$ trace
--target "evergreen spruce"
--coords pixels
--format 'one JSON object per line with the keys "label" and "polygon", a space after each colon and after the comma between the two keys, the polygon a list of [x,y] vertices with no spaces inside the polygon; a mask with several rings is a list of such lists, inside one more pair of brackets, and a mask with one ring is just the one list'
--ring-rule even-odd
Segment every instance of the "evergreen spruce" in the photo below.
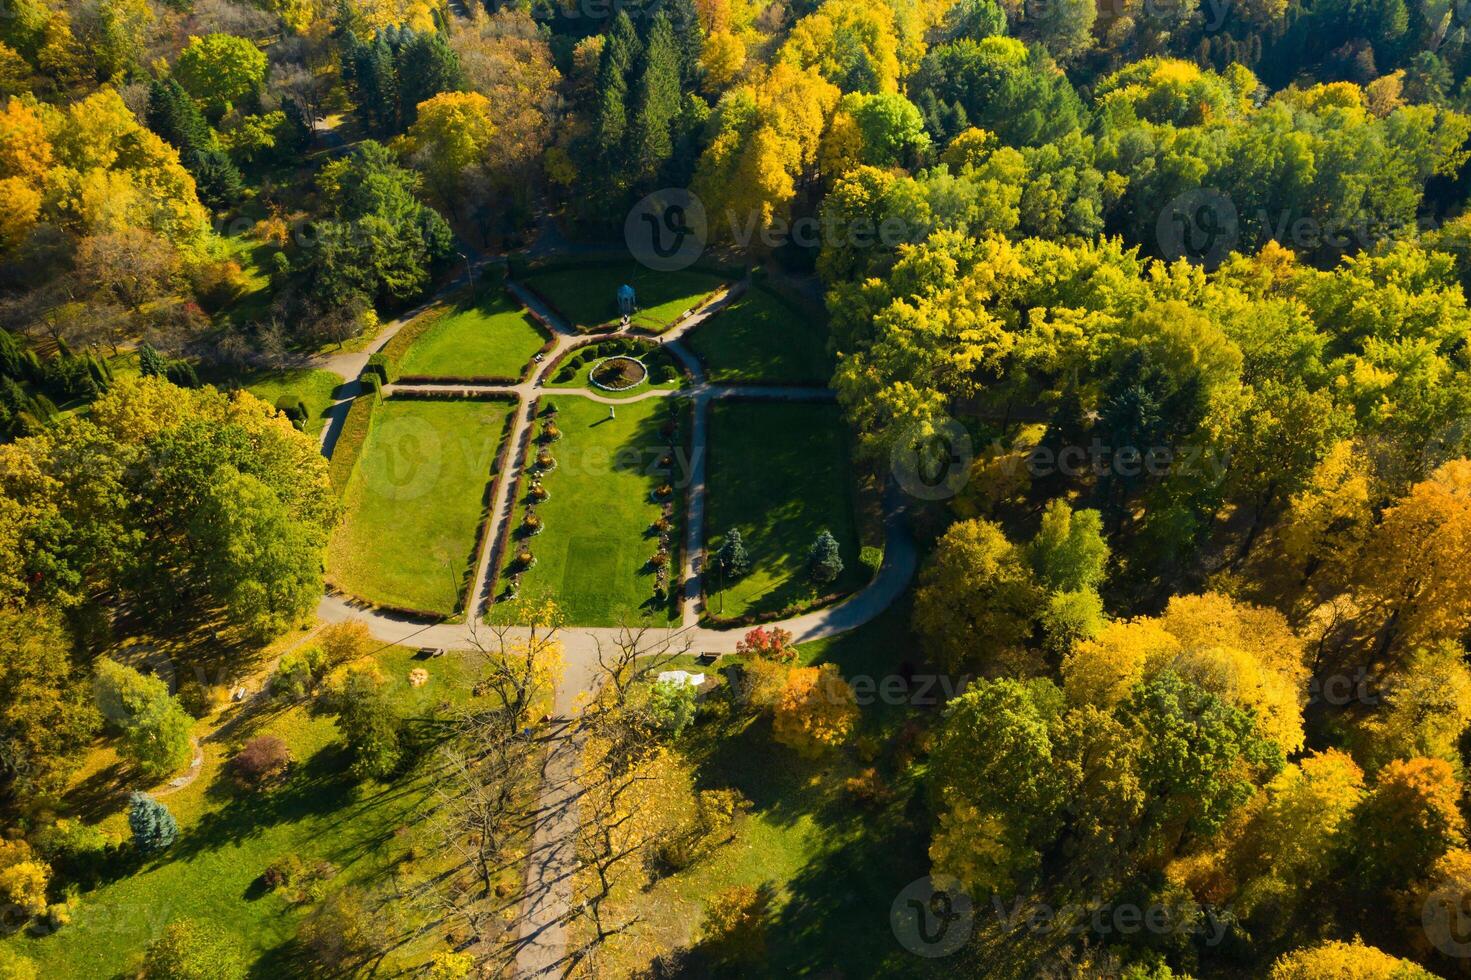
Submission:
{"label": "evergreen spruce", "polygon": [[634,182],[654,180],[674,150],[671,128],[679,112],[681,99],[679,55],[674,31],[668,18],[661,12],[652,19],[636,93],[635,110],[628,157],[633,171],[630,176]]}
{"label": "evergreen spruce", "polygon": [[809,555],[809,566],[813,579],[820,583],[829,584],[837,580],[843,571],[844,565],[840,556],[839,545],[829,530],[824,529],[818,535],[811,548]]}
{"label": "evergreen spruce", "polygon": [[144,854],[156,854],[168,849],[176,840],[178,832],[177,822],[165,805],[145,794],[134,792],[130,796],[129,822],[135,846]]}
{"label": "evergreen spruce", "polygon": [[749,571],[750,561],[739,530],[733,528],[728,532],[722,545],[715,555],[715,562],[727,579],[736,579],[742,577]]}

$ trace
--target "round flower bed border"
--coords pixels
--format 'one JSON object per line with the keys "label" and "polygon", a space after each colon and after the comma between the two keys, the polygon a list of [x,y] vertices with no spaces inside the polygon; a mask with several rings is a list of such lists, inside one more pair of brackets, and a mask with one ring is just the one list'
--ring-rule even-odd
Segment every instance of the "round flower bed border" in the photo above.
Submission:
{"label": "round flower bed border", "polygon": [[[600,359],[594,363],[588,373],[588,380],[593,386],[602,390],[616,393],[629,391],[648,380],[649,374],[647,366],[637,357],[625,354],[616,354]],[[638,365],[642,373],[638,379],[620,387],[604,384],[597,379],[597,375],[600,368],[612,361],[626,361]]]}

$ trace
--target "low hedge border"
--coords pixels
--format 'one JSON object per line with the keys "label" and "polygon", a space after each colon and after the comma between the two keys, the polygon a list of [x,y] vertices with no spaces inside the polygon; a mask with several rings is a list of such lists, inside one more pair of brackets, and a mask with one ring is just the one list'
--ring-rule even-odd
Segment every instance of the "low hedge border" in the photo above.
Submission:
{"label": "low hedge border", "polygon": [[411,390],[396,389],[387,397],[396,400],[493,401],[516,401],[518,396],[511,392],[474,392],[448,386],[442,389],[429,390],[425,389]]}
{"label": "low hedge border", "polygon": [[779,621],[809,613],[829,606],[857,594],[862,589],[850,589],[843,591],[826,594],[805,603],[794,603],[782,609],[763,613],[748,614],[737,617],[720,617],[707,612],[701,618],[701,625],[719,629],[744,627]]}
{"label": "low hedge border", "polygon": [[[678,523],[677,533],[674,547],[671,551],[672,571],[670,578],[674,616],[682,620],[685,604],[688,525],[690,518],[690,488],[686,486],[683,504],[683,517]],[[687,461],[693,460],[693,438],[696,406],[693,398],[680,408],[679,415],[681,428],[680,445]]]}
{"label": "low hedge border", "polygon": [[329,477],[333,487],[339,498],[344,496],[350,479],[371,427],[373,412],[382,396],[375,390],[369,395],[359,395],[350,405],[334,446],[329,463]]}
{"label": "low hedge border", "polygon": [[400,375],[394,384],[401,385],[471,385],[512,387],[520,383],[521,379],[501,376],[440,376],[418,375]]}
{"label": "low hedge border", "polygon": [[401,606],[393,604],[373,602],[352,594],[337,585],[328,577],[326,582],[330,593],[357,604],[365,606],[375,611],[421,622],[427,625],[449,622],[454,616],[407,606]]}
{"label": "low hedge border", "polygon": [[[516,468],[516,473],[506,475],[512,482],[510,490],[510,513],[494,543],[489,559],[486,590],[492,604],[497,600],[499,583],[512,529],[516,507],[521,491],[525,470],[524,466]],[[529,403],[528,410],[530,420],[522,439],[516,447],[511,447],[509,438],[505,448],[508,453],[522,454],[532,439],[542,399],[537,397]],[[500,462],[504,473],[504,467],[514,456],[509,454]],[[488,606],[485,612],[491,612]]]}
{"label": "low hedge border", "polygon": [[[482,512],[475,536],[464,580],[461,587],[457,612],[463,612],[478,598],[469,594],[473,587],[479,559],[485,546],[496,496],[496,490],[504,468],[512,430],[520,408],[519,399],[512,399],[517,402],[516,409],[508,413],[503,423],[499,446],[483,495]],[[494,567],[488,569],[488,584],[494,581]]]}

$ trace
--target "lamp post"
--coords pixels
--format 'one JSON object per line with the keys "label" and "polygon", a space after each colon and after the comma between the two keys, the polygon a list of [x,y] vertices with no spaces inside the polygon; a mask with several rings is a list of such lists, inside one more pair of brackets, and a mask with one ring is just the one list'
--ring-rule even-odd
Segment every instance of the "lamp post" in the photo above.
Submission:
{"label": "lamp post", "polygon": [[462,251],[458,254],[465,260],[470,289],[473,295],[474,289],[474,285],[473,266],[467,253]]}

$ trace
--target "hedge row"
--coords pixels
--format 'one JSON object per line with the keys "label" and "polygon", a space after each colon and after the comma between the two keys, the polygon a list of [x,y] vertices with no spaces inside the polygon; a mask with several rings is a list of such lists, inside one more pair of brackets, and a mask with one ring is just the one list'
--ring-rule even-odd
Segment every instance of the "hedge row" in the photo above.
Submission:
{"label": "hedge row", "polygon": [[[505,465],[511,458],[510,453],[519,453],[532,442],[535,424],[530,424],[526,428],[520,444],[513,447],[509,438],[505,440],[501,455],[497,462],[498,471],[505,474],[504,478],[511,480],[510,495],[511,506],[510,519],[505,521],[491,551],[486,587],[486,593],[494,600],[498,593],[498,586],[501,570],[505,563],[510,538],[513,528],[516,503],[520,496],[525,467],[517,467],[514,472],[508,472]],[[528,408],[529,416],[533,420],[537,418],[541,403],[540,399],[533,399]]]}
{"label": "hedge row", "polygon": [[340,496],[344,494],[355,466],[371,427],[373,412],[382,397],[375,391],[370,394],[360,395],[351,403],[332,452],[329,465],[329,474],[333,488]]}
{"label": "hedge row", "polygon": [[860,589],[849,589],[842,591],[826,594],[806,602],[793,603],[782,609],[763,613],[753,613],[735,617],[721,617],[707,612],[702,618],[702,625],[714,628],[735,628],[753,626],[795,617],[832,605],[857,593]]}
{"label": "hedge row", "polygon": [[[483,495],[481,517],[477,528],[464,579],[460,589],[457,611],[463,611],[478,598],[470,595],[480,555],[486,544],[485,537],[488,531],[496,497],[495,493],[499,476],[504,473],[507,454],[511,441],[510,437],[518,412],[509,412],[503,422],[498,450]],[[496,577],[494,555],[492,555],[487,582],[492,596]]]}

